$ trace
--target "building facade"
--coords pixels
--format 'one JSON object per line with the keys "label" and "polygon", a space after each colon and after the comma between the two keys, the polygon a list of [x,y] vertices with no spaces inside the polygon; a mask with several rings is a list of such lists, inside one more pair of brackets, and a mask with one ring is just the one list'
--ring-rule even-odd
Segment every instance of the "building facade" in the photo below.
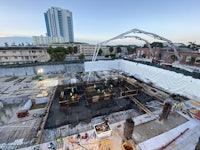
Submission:
{"label": "building facade", "polygon": [[49,54],[47,52],[46,48],[36,47],[0,47],[0,65],[13,64],[34,63],[32,62],[46,62],[51,59],[50,58]]}
{"label": "building facade", "polygon": [[58,37],[58,38],[62,37],[68,40],[66,41],[69,42],[74,42],[73,24],[72,12],[71,12],[68,10],[62,9],[57,7],[53,7],[49,9],[44,14],[45,20],[47,32],[47,36],[50,37]]}
{"label": "building facade", "polygon": [[[190,49],[186,48],[179,48],[179,53],[182,59],[181,59],[180,63],[186,65],[196,66],[200,67],[200,53],[198,51],[194,51]],[[153,48],[152,50],[154,55],[154,59],[161,60],[165,61],[163,62],[171,63],[175,61],[176,61],[176,57],[173,50],[169,48]],[[151,54],[148,48],[138,48],[136,51],[136,53],[137,57],[142,58],[150,58],[151,56]]]}
{"label": "building facade", "polygon": [[[94,53],[94,52],[96,45],[86,44],[79,44],[77,45],[78,51],[79,53],[83,53],[85,55],[93,55]],[[102,55],[106,55],[109,54],[109,47],[108,47],[104,45],[102,45],[101,48],[103,52]]]}
{"label": "building facade", "polygon": [[40,36],[34,36],[32,37],[33,39],[33,44],[36,46],[49,46],[53,44],[60,43],[64,43],[68,42],[68,39],[64,37],[54,37]]}

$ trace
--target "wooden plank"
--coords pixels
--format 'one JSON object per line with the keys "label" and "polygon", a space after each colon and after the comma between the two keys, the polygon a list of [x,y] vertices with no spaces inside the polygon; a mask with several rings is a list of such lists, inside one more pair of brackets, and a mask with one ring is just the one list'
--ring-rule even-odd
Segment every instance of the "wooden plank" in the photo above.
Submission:
{"label": "wooden plank", "polygon": [[44,116],[43,120],[41,124],[41,128],[40,132],[36,141],[36,144],[40,144],[41,142],[42,136],[44,129],[44,127],[48,117],[51,105],[54,98],[55,92],[57,88],[58,87],[54,87],[54,90],[53,88],[52,93],[49,101],[48,106],[47,106],[45,111],[46,113],[45,118]]}
{"label": "wooden plank", "polygon": [[195,100],[191,100],[191,103],[198,107],[200,107],[200,102],[199,102]]}
{"label": "wooden plank", "polygon": [[153,114],[150,110],[141,103],[136,99],[133,97],[129,97],[137,106],[148,114],[151,115]]}

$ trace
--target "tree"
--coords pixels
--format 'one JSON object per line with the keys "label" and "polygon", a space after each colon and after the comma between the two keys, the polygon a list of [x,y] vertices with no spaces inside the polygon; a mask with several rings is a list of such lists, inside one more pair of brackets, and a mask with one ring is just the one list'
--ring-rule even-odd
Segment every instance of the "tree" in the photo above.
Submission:
{"label": "tree", "polygon": [[111,59],[115,59],[116,57],[116,55],[114,54],[110,54]]}
{"label": "tree", "polygon": [[198,47],[197,43],[196,45],[195,42],[189,42],[188,48],[190,48],[195,51],[199,48],[196,47]]}
{"label": "tree", "polygon": [[148,48],[147,44],[144,44],[142,48]]}
{"label": "tree", "polygon": [[84,60],[85,59],[85,55],[82,53],[78,56],[79,60]]}
{"label": "tree", "polygon": [[175,55],[171,55],[171,59],[174,61],[178,60],[176,56]]}
{"label": "tree", "polygon": [[129,54],[133,54],[134,53],[134,49],[129,45],[127,48],[128,55]]}
{"label": "tree", "polygon": [[9,47],[8,42],[6,42],[4,43],[5,47],[8,47],[8,45]]}
{"label": "tree", "polygon": [[102,56],[101,55],[103,52],[102,48],[101,50],[100,48],[98,54],[98,55]]}
{"label": "tree", "polygon": [[114,50],[112,46],[110,48],[109,46],[109,51],[111,54]]}
{"label": "tree", "polygon": [[142,57],[145,58],[146,58],[146,54],[142,54]]}
{"label": "tree", "polygon": [[51,61],[64,61],[66,57],[67,52],[66,48],[62,47],[58,47],[54,48],[50,47],[47,49],[47,51],[51,57]]}
{"label": "tree", "polygon": [[121,53],[122,49],[121,51],[121,47],[118,46],[116,49],[117,51],[117,53]]}
{"label": "tree", "polygon": [[164,48],[163,43],[159,42],[154,42],[150,44],[152,48],[154,47],[157,48],[155,47],[159,48],[163,48],[163,46]]}
{"label": "tree", "polygon": [[73,47],[75,55],[78,51],[78,49],[76,45],[75,47]]}
{"label": "tree", "polygon": [[68,54],[70,54],[74,53],[74,51],[73,47],[70,46],[66,49],[68,50]]}
{"label": "tree", "polygon": [[195,62],[195,58],[193,57],[191,57],[191,61],[189,62],[194,63]]}

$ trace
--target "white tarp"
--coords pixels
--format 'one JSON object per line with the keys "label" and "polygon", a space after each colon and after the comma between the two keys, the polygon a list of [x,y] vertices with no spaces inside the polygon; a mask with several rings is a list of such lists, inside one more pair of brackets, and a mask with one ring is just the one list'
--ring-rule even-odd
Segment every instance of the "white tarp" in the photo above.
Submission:
{"label": "white tarp", "polygon": [[195,98],[200,99],[200,94],[199,90],[200,86],[200,80],[192,78],[191,76],[186,76],[182,74],[166,70],[158,68],[151,66],[146,65],[128,61],[124,60],[121,60],[120,67],[121,70],[131,74],[134,75],[136,74],[141,79],[144,81],[148,81],[147,80],[151,82],[155,85],[164,89],[172,93],[183,95],[187,97],[197,99]]}
{"label": "white tarp", "polygon": [[31,108],[32,104],[31,100],[28,100],[25,104],[20,110],[29,110]]}
{"label": "white tarp", "polygon": [[85,72],[96,71],[110,70],[114,69],[118,69],[119,67],[119,61],[117,60],[112,60],[102,61],[98,60],[100,61],[90,62],[85,62],[84,64],[85,68]]}
{"label": "white tarp", "polygon": [[36,104],[40,104],[47,103],[49,101],[50,97],[48,96],[44,97],[41,97],[37,98],[36,96],[35,101]]}
{"label": "white tarp", "polygon": [[167,91],[171,93],[178,94],[185,96],[192,99],[200,99],[200,94],[199,90],[200,86],[200,80],[192,78],[191,76],[186,76],[182,74],[171,71],[166,70],[159,68],[138,63],[133,62],[125,60],[111,60],[109,61],[103,61],[89,62],[85,62],[85,70],[86,72],[91,71],[97,71],[106,70],[117,69],[128,73],[145,82],[151,82],[155,85],[166,90]]}

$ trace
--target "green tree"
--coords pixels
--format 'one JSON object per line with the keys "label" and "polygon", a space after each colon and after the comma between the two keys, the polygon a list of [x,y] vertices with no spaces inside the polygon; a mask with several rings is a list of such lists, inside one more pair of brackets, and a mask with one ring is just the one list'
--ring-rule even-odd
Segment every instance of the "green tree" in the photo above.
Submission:
{"label": "green tree", "polygon": [[67,48],[68,54],[70,54],[74,53],[74,48],[70,46]]}
{"label": "green tree", "polygon": [[188,48],[190,48],[195,51],[198,50],[199,45],[195,44],[195,42],[189,42]]}
{"label": "green tree", "polygon": [[114,49],[111,45],[111,47],[109,47],[109,51],[111,54],[114,50]]}
{"label": "green tree", "polygon": [[47,51],[51,57],[51,61],[64,61],[67,53],[66,48],[62,47],[58,47],[54,48],[50,47],[47,49]]}
{"label": "green tree", "polygon": [[136,51],[129,45],[127,48],[127,50],[128,54],[132,54]]}
{"label": "green tree", "polygon": [[152,48],[155,47],[159,48],[163,48],[164,47],[162,42],[154,42],[150,44]]}
{"label": "green tree", "polygon": [[142,48],[148,48],[147,44],[144,44]]}
{"label": "green tree", "polygon": [[65,52],[66,54],[66,51],[67,53],[66,48],[62,47],[55,47],[57,48],[52,48],[54,52]]}
{"label": "green tree", "polygon": [[82,53],[78,56],[79,60],[84,60],[85,59],[85,55]]}
{"label": "green tree", "polygon": [[146,54],[142,54],[142,57],[145,58],[146,58]]}
{"label": "green tree", "polygon": [[116,57],[116,55],[114,54],[110,54],[111,59],[115,59]]}
{"label": "green tree", "polygon": [[78,49],[76,45],[75,47],[73,47],[75,55],[78,51]]}
{"label": "green tree", "polygon": [[121,51],[121,47],[118,46],[116,49],[117,51],[117,53],[121,53],[122,49]]}
{"label": "green tree", "polygon": [[194,63],[195,62],[195,58],[193,57],[191,57],[191,59],[190,63]]}
{"label": "green tree", "polygon": [[101,56],[103,52],[103,51],[100,47],[98,54],[99,55]]}
{"label": "green tree", "polygon": [[178,60],[176,56],[174,55],[172,55],[170,56],[173,61],[174,61]]}
{"label": "green tree", "polygon": [[8,47],[9,46],[8,42],[6,42],[4,43],[5,47]]}

